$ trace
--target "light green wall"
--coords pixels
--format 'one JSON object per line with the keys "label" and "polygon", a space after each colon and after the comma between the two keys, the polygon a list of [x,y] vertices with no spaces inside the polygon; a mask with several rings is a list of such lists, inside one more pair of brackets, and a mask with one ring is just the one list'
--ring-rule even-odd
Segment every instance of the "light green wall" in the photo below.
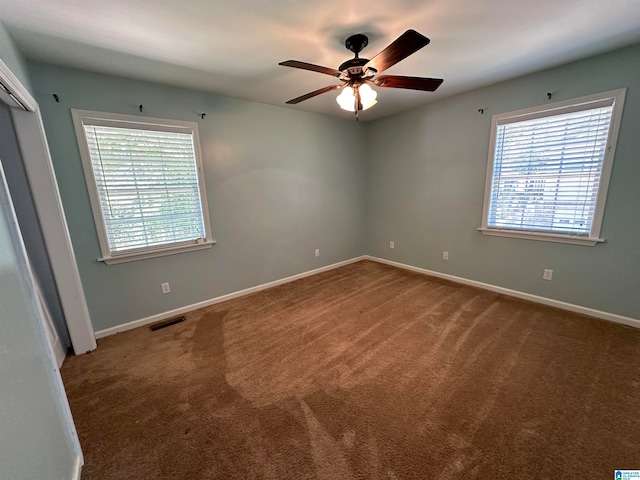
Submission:
{"label": "light green wall", "polygon": [[[640,190],[636,185],[640,175],[640,138],[636,133],[640,128],[640,46],[634,46],[457,96],[400,115],[365,124],[197,92],[32,62],[28,67],[42,112],[76,254],[95,329],[100,330],[312,269],[366,253],[415,266],[630,317],[640,318],[640,301],[636,292],[640,281]],[[491,115],[546,103],[546,92],[553,92],[553,102],[623,87],[628,90],[602,231],[607,243],[592,247],[484,236],[477,231],[481,219]],[[100,253],[70,114],[70,107],[136,115],[138,104],[144,104],[144,115],[189,120],[199,122],[212,225],[218,244],[209,250],[109,266],[96,261]],[[554,281],[542,281],[542,268],[554,269]],[[172,294],[161,295],[160,282],[171,282]],[[441,260],[442,250],[450,251],[450,261]],[[321,258],[313,258],[313,249],[321,248]],[[51,94],[57,92],[62,102],[55,103]],[[397,243],[394,251],[387,248],[391,239]]]}
{"label": "light green wall", "polygon": [[[155,84],[102,75],[39,63],[29,63],[36,96],[41,108],[50,148],[82,280],[95,330],[100,330],[355,257],[363,253],[363,219],[364,184],[359,125],[355,122]],[[144,116],[194,121],[198,122],[212,227],[217,244],[210,249],[109,266],[97,261],[100,251],[71,117],[70,108],[137,114],[139,104],[144,104]],[[171,282],[171,294],[162,295],[160,282]],[[319,258],[314,257],[314,248],[322,250]],[[55,103],[51,93],[59,95],[60,103]]]}
{"label": "light green wall", "polygon": [[3,23],[0,20],[0,58],[27,89],[31,92],[33,92],[31,81],[29,76],[26,62],[23,56],[16,47],[14,42]]}
{"label": "light green wall", "polygon": [[44,329],[44,321],[36,307],[38,301],[27,273],[26,259],[23,253],[23,245],[15,223],[14,214],[2,170],[2,159],[0,159],[0,323],[2,330],[0,341],[0,479],[7,480],[58,479],[73,479],[74,462],[80,453],[75,434],[72,430],[71,420],[59,373],[50,353],[47,334]]}
{"label": "light green wall", "polygon": [[[367,125],[367,253],[411,265],[634,318],[640,319],[640,47],[635,46],[467,93]],[[490,129],[492,115],[547,103],[547,92],[553,92],[552,102],[614,89],[628,88],[601,235],[607,242],[594,247],[485,236],[476,230],[481,222]],[[555,270],[552,282],[542,280],[543,267]],[[441,260],[443,250],[450,251],[450,261]],[[394,240],[396,249],[389,249],[389,240]],[[485,108],[484,116],[477,111]]]}

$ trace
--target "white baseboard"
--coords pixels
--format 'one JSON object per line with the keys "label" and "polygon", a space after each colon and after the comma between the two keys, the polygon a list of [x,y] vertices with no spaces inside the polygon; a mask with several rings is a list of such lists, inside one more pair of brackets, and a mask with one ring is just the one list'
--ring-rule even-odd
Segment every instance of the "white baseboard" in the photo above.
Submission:
{"label": "white baseboard", "polygon": [[66,357],[66,350],[62,344],[59,337],[57,337],[52,345],[52,347],[57,365],[60,369]]}
{"label": "white baseboard", "polygon": [[373,256],[364,255],[344,261],[245,289],[161,313],[95,332],[95,338],[101,338],[178,316],[197,309],[209,306],[303,278],[363,260],[370,260],[411,271],[444,279],[459,283],[473,286],[498,293],[590,316],[633,327],[640,328],[640,320],[552,299],[489,284],[452,275],[434,271]]}
{"label": "white baseboard", "polygon": [[617,323],[637,328],[640,328],[640,320],[569,303],[556,300],[489,284],[452,275],[425,269],[377,257],[366,255],[366,259],[393,266],[407,270],[452,281],[458,283],[469,285],[513,297],[582,314]]}
{"label": "white baseboard", "polygon": [[95,332],[95,338],[97,339],[136,328],[184,314],[188,312],[209,306],[256,292],[279,285],[287,283],[356,262],[369,258],[366,256],[353,257],[354,258],[284,278],[252,287],[200,302],[157,314],[113,327],[101,330]]}
{"label": "white baseboard", "polygon": [[71,475],[70,480],[81,480],[81,471],[83,463],[83,460],[81,456],[77,456],[79,457],[76,457]]}
{"label": "white baseboard", "polygon": [[62,344],[60,337],[54,325],[50,311],[44,297],[41,286],[36,277],[33,277],[34,282],[33,282],[40,309],[42,313],[42,318],[47,339],[49,342],[57,367],[61,368],[66,356],[66,349]]}

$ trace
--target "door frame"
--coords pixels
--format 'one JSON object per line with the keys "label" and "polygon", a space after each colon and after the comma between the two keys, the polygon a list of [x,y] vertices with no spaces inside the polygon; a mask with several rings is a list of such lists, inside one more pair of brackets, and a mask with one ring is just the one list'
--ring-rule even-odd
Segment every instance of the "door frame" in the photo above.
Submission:
{"label": "door frame", "polygon": [[18,141],[44,238],[45,244],[51,265],[69,333],[73,349],[76,354],[87,353],[95,349],[97,345],[83,288],[62,204],[54,169],[38,104],[29,92],[4,62],[0,58],[0,80],[24,108],[19,108],[17,104],[11,111]]}

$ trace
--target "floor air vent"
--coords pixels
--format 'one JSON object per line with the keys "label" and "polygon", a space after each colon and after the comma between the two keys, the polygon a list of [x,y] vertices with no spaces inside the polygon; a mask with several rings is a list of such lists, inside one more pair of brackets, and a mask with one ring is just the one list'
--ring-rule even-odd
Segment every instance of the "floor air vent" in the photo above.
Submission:
{"label": "floor air vent", "polygon": [[156,331],[185,321],[185,316],[180,317],[160,322],[154,324],[149,327],[151,331]]}

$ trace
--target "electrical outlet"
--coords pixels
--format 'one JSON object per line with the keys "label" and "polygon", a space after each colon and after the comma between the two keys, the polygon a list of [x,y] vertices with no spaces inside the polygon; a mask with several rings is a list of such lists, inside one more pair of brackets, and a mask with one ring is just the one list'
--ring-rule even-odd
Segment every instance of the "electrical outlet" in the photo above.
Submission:
{"label": "electrical outlet", "polygon": [[448,260],[449,258],[449,252],[447,251],[443,251],[442,255],[442,259],[444,260]]}
{"label": "electrical outlet", "polygon": [[315,257],[319,257],[320,255],[320,251],[319,249],[315,249]]}
{"label": "electrical outlet", "polygon": [[546,280],[552,280],[553,272],[553,270],[549,269],[544,269],[543,274],[543,279]]}
{"label": "electrical outlet", "polygon": [[167,282],[163,282],[165,283],[161,283],[161,287],[162,291],[163,294],[167,294],[170,293],[170,284]]}
{"label": "electrical outlet", "polygon": [[394,249],[395,247],[395,243],[394,241],[390,241],[389,243],[389,247],[390,249]]}

